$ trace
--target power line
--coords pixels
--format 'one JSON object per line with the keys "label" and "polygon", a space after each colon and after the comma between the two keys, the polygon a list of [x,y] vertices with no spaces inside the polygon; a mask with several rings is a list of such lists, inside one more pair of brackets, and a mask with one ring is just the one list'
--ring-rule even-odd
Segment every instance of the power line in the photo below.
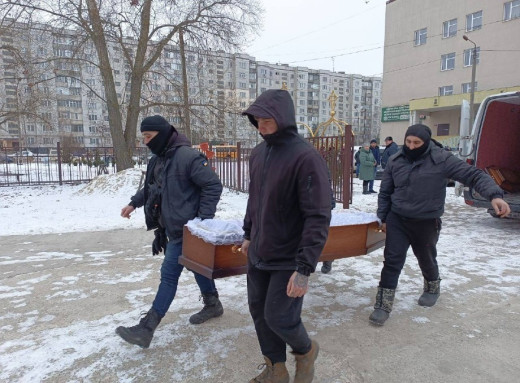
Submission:
{"label": "power line", "polygon": [[[341,54],[311,58],[312,59],[298,60],[288,62],[288,64],[294,64],[314,61],[330,59],[333,57],[339,57],[372,51],[384,48],[392,47],[397,45],[413,43],[415,39],[407,40],[373,48],[362,49],[352,52]],[[371,76],[376,76],[381,75],[385,73],[389,73],[418,66],[427,64],[433,62],[441,60],[439,58],[434,60],[428,61],[421,64],[414,65],[407,67],[399,68],[384,72],[380,74],[375,74]],[[498,23],[502,23],[503,20],[495,20],[481,25],[484,26]],[[432,38],[439,37],[443,36],[443,33],[432,35],[427,38]],[[515,52],[519,50],[498,50],[496,51],[511,52]],[[464,28],[461,28],[456,31],[459,32],[466,32]],[[492,50],[481,50],[484,51],[494,51]]]}
{"label": "power line", "polygon": [[336,21],[332,23],[327,24],[327,26],[316,29],[294,37],[288,40],[283,41],[273,45],[257,50],[251,53],[261,52],[271,48],[277,47],[296,40],[310,35],[319,32],[323,31],[332,27],[347,20],[357,17],[374,9],[382,5],[378,5],[367,9],[361,12]]}

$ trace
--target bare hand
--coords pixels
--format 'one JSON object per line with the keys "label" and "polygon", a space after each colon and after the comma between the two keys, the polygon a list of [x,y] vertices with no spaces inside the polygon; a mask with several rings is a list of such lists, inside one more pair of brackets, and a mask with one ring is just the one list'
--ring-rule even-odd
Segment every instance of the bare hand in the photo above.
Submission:
{"label": "bare hand", "polygon": [[123,207],[121,211],[121,216],[124,218],[128,218],[129,220],[131,213],[136,209],[132,206],[128,205],[124,207]]}
{"label": "bare hand", "polygon": [[494,198],[491,202],[491,204],[494,210],[496,215],[499,217],[505,217],[509,215],[511,211],[510,207],[507,202],[500,198]]}
{"label": "bare hand", "polygon": [[386,233],[386,223],[382,223],[380,227],[381,231],[385,233]]}
{"label": "bare hand", "polygon": [[290,278],[287,287],[287,296],[295,298],[304,296],[308,289],[308,277],[295,271]]}
{"label": "bare hand", "polygon": [[248,240],[244,239],[241,246],[241,252],[245,255],[247,256],[248,252],[248,249],[250,244],[250,240]]}

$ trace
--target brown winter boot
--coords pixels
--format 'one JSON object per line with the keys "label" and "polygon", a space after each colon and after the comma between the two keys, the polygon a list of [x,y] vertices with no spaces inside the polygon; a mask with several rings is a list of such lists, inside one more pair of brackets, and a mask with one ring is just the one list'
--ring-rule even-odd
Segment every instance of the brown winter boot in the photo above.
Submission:
{"label": "brown winter boot", "polygon": [[319,345],[316,341],[312,340],[311,346],[311,350],[305,354],[298,354],[292,353],[295,355],[296,365],[296,372],[295,376],[294,383],[309,383],[313,381],[315,368],[314,369],[315,360],[317,359],[319,351]]}
{"label": "brown winter boot", "polygon": [[273,365],[269,358],[264,355],[265,363],[259,365],[258,369],[265,367],[262,373],[256,377],[250,380],[249,383],[289,383],[290,377],[287,369],[284,362],[280,362]]}

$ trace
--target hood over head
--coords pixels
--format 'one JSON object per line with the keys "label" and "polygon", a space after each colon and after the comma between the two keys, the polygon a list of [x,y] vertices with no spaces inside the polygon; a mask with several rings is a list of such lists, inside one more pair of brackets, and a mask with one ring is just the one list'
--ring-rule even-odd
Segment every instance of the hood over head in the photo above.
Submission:
{"label": "hood over head", "polygon": [[288,91],[279,89],[271,89],[262,93],[242,114],[247,116],[252,124],[258,129],[258,124],[254,117],[268,118],[272,118],[275,120],[278,127],[278,131],[286,131],[288,130],[297,132],[294,104],[292,99]]}

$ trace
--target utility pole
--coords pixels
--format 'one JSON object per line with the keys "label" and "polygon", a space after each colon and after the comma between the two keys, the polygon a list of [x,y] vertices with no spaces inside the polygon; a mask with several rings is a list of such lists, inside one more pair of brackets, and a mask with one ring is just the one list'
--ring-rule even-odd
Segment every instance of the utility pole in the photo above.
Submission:
{"label": "utility pole", "polygon": [[469,124],[470,131],[471,133],[475,117],[474,112],[475,114],[474,105],[475,84],[476,72],[476,68],[477,48],[476,43],[471,40],[465,35],[463,35],[463,39],[473,44],[474,46],[472,50],[472,77],[471,81],[470,104],[470,119]]}

